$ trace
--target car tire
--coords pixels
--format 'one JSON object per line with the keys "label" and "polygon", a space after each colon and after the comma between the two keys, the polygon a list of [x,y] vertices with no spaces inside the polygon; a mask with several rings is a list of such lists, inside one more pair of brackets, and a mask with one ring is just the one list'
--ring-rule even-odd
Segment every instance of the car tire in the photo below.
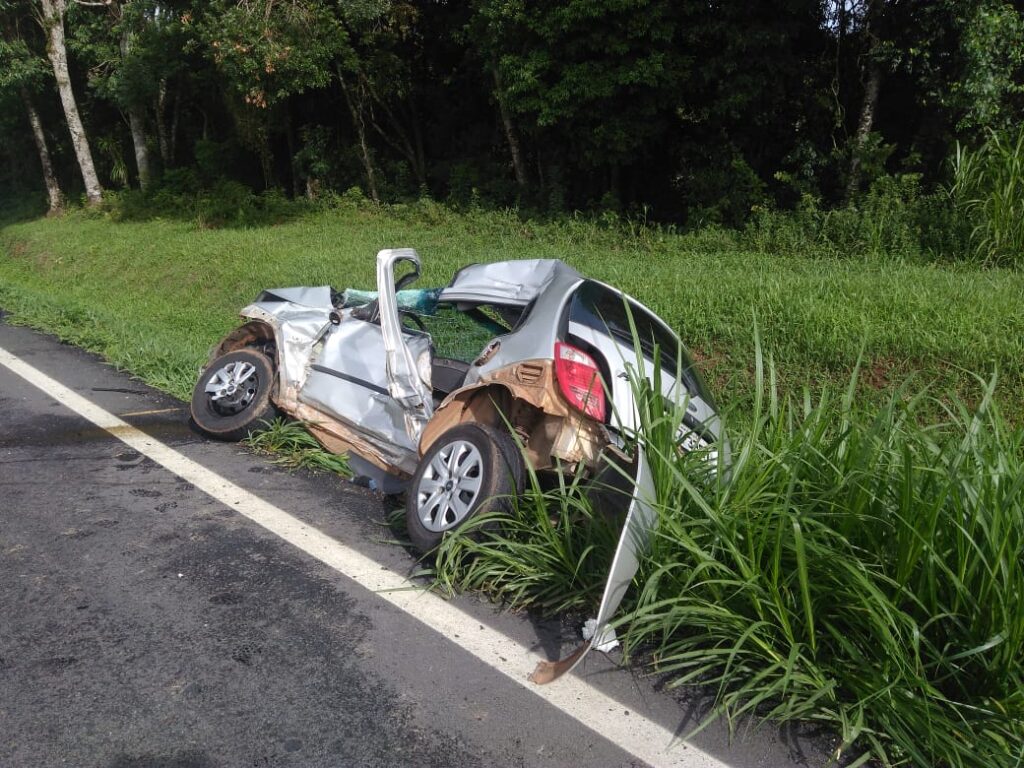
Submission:
{"label": "car tire", "polygon": [[458,528],[475,515],[484,512],[512,510],[513,498],[522,493],[525,480],[525,465],[520,449],[508,434],[483,424],[467,423],[456,426],[439,436],[420,460],[406,495],[406,527],[411,544],[420,552],[428,553],[438,546],[447,532]]}
{"label": "car tire", "polygon": [[270,398],[274,380],[274,370],[269,358],[255,350],[246,348],[230,352],[214,360],[201,375],[193,391],[190,408],[193,421],[201,432],[213,438],[226,441],[240,441],[276,416],[276,410]]}

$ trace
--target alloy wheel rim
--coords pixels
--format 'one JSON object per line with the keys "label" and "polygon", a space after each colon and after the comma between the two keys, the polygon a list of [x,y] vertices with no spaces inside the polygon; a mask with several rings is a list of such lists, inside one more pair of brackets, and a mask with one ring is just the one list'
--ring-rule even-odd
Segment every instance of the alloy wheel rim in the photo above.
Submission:
{"label": "alloy wheel rim", "polygon": [[433,457],[423,472],[417,488],[416,500],[419,519],[426,529],[433,532],[442,532],[456,526],[468,517],[480,493],[483,480],[483,460],[479,449],[469,441],[459,440],[443,446]]}
{"label": "alloy wheel rim", "polygon": [[228,416],[235,415],[246,409],[254,400],[258,391],[259,383],[254,364],[242,361],[232,361],[219,368],[208,381],[205,388],[211,408],[218,414]]}

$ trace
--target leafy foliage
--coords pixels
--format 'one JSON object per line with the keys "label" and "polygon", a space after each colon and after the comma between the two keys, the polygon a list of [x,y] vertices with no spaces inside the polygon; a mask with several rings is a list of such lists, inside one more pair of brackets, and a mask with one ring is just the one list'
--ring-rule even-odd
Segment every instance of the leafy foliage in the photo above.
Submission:
{"label": "leafy foliage", "polygon": [[[329,196],[360,185],[374,199],[401,202],[431,196],[465,206],[518,206],[538,213],[602,210],[693,227],[743,227],[764,210],[791,211],[809,194],[821,209],[860,207],[872,183],[887,176],[918,174],[923,198],[946,181],[956,141],[975,144],[988,130],[1002,130],[1023,118],[1022,9],[1004,0],[783,0],[772,4],[708,4],[699,0],[573,0],[552,6],[505,0],[473,0],[471,3],[419,3],[417,0],[117,0],[102,5],[70,3],[66,16],[73,87],[89,82],[83,101],[87,131],[108,148],[100,174],[143,184],[143,173],[111,159],[120,156],[151,167],[153,180],[176,167],[195,166],[207,189],[223,180],[292,195]],[[41,37],[28,3],[0,2],[7,80],[30,78],[38,86]],[[2,172],[24,187],[24,175],[13,170],[26,162],[13,156],[28,143],[27,127],[10,120],[11,131],[24,134]],[[921,235],[917,251],[935,251],[932,241],[958,242],[956,231]],[[212,145],[224,148],[216,178],[209,173],[204,150]],[[55,146],[58,175],[70,176],[71,153]],[[51,93],[39,101],[45,125],[58,113]]]}
{"label": "leafy foliage", "polygon": [[1018,265],[1024,262],[1024,129],[991,134],[986,142],[974,150],[958,146],[954,164],[954,181],[951,191],[955,203],[972,226],[970,242],[974,257],[986,264]]}
{"label": "leafy foliage", "polygon": [[40,89],[50,72],[46,62],[32,51],[23,39],[0,39],[0,90],[13,91],[23,88],[33,91]]}
{"label": "leafy foliage", "polygon": [[919,174],[903,174],[898,176],[883,175],[874,182],[862,197],[843,207],[827,210],[816,197],[805,193],[795,210],[783,212],[763,206],[755,209],[743,232],[743,241],[756,250],[768,253],[812,252],[825,256],[888,260],[899,258],[917,261],[954,259],[966,253],[970,235],[967,220],[945,192],[924,193]]}
{"label": "leafy foliage", "polygon": [[960,128],[974,129],[1003,130],[1010,127],[1019,117],[1024,88],[1024,21],[1015,6],[1001,0],[990,0],[979,5],[966,29],[962,43],[965,60],[965,75],[962,80],[953,84],[953,93],[964,102],[964,114],[959,123]]}
{"label": "leafy foliage", "polygon": [[231,0],[214,0],[182,14],[182,23],[194,29],[196,38],[232,89],[251,107],[264,109],[291,95],[313,88],[322,88],[331,80],[331,61],[347,51],[348,38],[340,19],[329,5],[308,0],[285,2],[266,0],[238,3]]}

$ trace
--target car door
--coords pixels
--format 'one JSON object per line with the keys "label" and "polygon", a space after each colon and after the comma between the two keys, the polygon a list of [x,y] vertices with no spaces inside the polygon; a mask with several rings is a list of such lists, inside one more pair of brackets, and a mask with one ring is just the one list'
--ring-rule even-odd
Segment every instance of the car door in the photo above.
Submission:
{"label": "car door", "polygon": [[378,298],[376,307],[368,311],[348,310],[338,313],[313,356],[309,375],[299,394],[301,401],[346,423],[372,442],[406,454],[398,465],[408,465],[410,457],[416,455],[420,431],[432,412],[429,377],[431,348],[429,335],[402,328],[395,298],[394,269],[400,262],[411,262],[418,275],[420,257],[411,249],[382,250],[377,257]]}

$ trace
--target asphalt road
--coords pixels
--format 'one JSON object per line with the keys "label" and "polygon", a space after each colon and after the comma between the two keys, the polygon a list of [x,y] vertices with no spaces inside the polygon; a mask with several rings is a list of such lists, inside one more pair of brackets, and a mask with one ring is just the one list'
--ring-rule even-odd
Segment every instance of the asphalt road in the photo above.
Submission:
{"label": "asphalt road", "polygon": [[[206,768],[225,766],[622,766],[642,764],[634,755],[465,652],[456,638],[431,630],[378,596],[251,522],[0,366],[0,768],[59,766]],[[185,405],[113,370],[94,357],[40,334],[0,322],[0,346],[93,402],[219,474],[396,572],[411,573],[417,565],[386,525],[386,500],[331,476],[287,472],[239,447],[205,440],[189,429]],[[680,700],[657,691],[655,682],[615,666],[615,657],[593,653],[579,674],[622,706],[609,716],[651,720],[671,729],[688,729],[705,699]],[[821,740],[769,728],[743,732],[732,740],[719,724],[676,750],[703,751],[736,768],[825,764]],[[456,602],[480,622],[554,658],[579,642],[576,628],[498,611],[470,596]]]}

